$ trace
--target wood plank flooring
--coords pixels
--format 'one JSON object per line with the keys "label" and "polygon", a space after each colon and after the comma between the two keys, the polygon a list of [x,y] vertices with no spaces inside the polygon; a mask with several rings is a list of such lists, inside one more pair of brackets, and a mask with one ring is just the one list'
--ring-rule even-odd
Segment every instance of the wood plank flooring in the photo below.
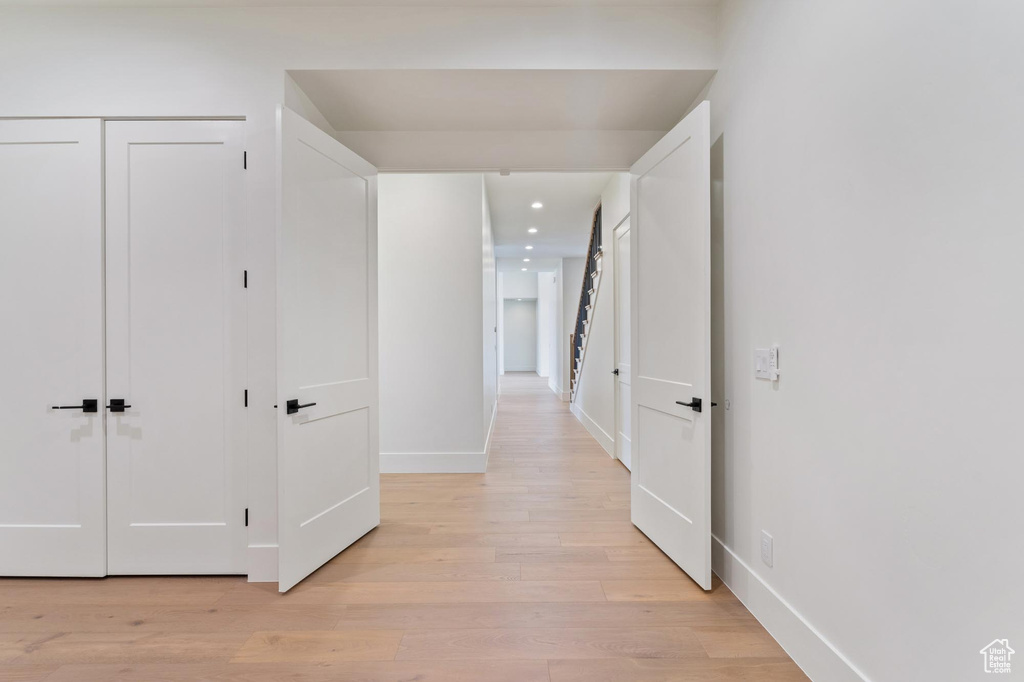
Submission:
{"label": "wood plank flooring", "polygon": [[807,679],[772,638],[718,580],[706,594],[629,523],[629,473],[605,453],[546,386],[546,380],[534,376],[506,374],[486,475],[386,475],[382,477],[382,525],[282,597],[274,586],[228,577],[149,577],[78,580],[0,579],[0,682],[402,682],[687,682],[724,681],[789,682]]}

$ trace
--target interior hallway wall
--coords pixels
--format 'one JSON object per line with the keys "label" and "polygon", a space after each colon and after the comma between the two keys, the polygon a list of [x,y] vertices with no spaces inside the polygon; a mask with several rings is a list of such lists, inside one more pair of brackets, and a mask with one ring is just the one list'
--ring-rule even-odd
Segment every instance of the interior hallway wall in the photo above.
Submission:
{"label": "interior hallway wall", "polygon": [[537,372],[538,305],[536,300],[516,299],[504,299],[505,368],[507,372]]}
{"label": "interior hallway wall", "polygon": [[602,252],[600,286],[592,302],[591,321],[588,332],[587,345],[577,395],[571,410],[608,454],[614,456],[615,410],[615,376],[611,373],[615,366],[614,350],[615,306],[614,230],[629,214],[629,177],[627,173],[615,173],[602,192]]}
{"label": "interior hallway wall", "polygon": [[551,371],[548,384],[549,388],[561,399],[563,393],[562,384],[563,372],[567,357],[563,355],[563,337],[564,315],[563,267],[561,261],[559,261],[553,274],[553,294],[552,327],[552,354]]}
{"label": "interior hallway wall", "polygon": [[[1024,267],[1024,192],[1024,88],[1022,84],[1024,4],[1006,1],[765,0],[723,3],[722,66],[710,89],[713,149],[713,394],[720,406],[714,410],[713,528],[718,541],[714,566],[815,680],[970,680],[984,678],[979,650],[998,636],[1020,651],[1024,640],[1024,546],[1020,534],[1024,433],[1017,425],[1024,410],[1024,365],[1013,360],[1024,346]],[[779,343],[781,377],[777,383],[754,379],[753,350]],[[761,563],[759,545],[762,528],[774,536],[774,567]]]}
{"label": "interior hallway wall", "polygon": [[537,307],[537,372],[540,377],[551,377],[554,358],[557,353],[556,346],[557,342],[556,333],[556,308],[555,291],[556,283],[555,272],[538,272],[536,275],[538,284]]}
{"label": "interior hallway wall", "polygon": [[380,418],[381,472],[481,471],[486,461],[486,443],[494,407],[496,380],[494,265],[493,249],[481,174],[382,174],[378,186],[379,258]]}
{"label": "interior hallway wall", "polygon": [[497,277],[493,230],[489,202],[483,176],[480,175],[482,202],[482,319],[483,357],[483,405],[482,422],[485,435],[484,444],[485,458],[489,444],[497,407],[499,366],[498,365],[498,330],[497,309],[500,300],[497,295]]}

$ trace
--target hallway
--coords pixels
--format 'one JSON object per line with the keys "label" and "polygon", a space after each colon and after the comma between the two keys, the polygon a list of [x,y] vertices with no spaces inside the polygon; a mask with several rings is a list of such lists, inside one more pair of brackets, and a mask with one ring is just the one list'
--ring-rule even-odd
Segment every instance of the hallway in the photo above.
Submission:
{"label": "hallway", "polygon": [[706,595],[629,523],[629,472],[607,456],[539,377],[523,374],[505,374],[486,475],[382,475],[382,524],[286,595],[277,594],[276,584],[251,584],[239,577],[113,578],[98,580],[0,579],[0,681],[47,682],[187,681],[396,682],[585,682],[747,680],[778,682],[806,679],[794,663],[722,584]]}

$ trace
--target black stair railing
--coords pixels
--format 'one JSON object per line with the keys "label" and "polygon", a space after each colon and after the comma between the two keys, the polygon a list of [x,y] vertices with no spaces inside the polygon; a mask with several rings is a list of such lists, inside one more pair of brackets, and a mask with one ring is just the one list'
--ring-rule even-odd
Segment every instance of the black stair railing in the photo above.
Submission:
{"label": "black stair railing", "polygon": [[591,304],[590,290],[594,281],[593,275],[597,267],[597,256],[602,247],[601,222],[601,208],[599,204],[594,215],[584,271],[580,298],[574,331],[571,338],[572,346],[572,369],[570,373],[570,391],[575,390],[576,378],[575,370],[579,363],[582,354],[584,329],[587,318],[587,306]]}

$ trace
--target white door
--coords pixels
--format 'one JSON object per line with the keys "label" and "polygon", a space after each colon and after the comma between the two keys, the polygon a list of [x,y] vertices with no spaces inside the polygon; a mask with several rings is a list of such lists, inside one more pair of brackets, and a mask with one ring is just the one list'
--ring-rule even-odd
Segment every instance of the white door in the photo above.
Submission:
{"label": "white door", "polygon": [[280,112],[280,220],[278,229],[279,589],[284,592],[380,523],[377,345],[377,169],[295,113],[283,107]]}
{"label": "white door", "polygon": [[710,141],[709,102],[702,102],[631,168],[632,258],[631,262],[632,332],[632,446],[631,511],[633,523],[706,590],[711,588],[710,467],[711,448],[710,343]]}
{"label": "white door", "polygon": [[631,360],[630,337],[631,330],[630,303],[630,242],[631,236],[630,223],[627,219],[614,232],[615,297],[616,321],[615,325],[616,373],[616,390],[615,394],[616,424],[615,450],[616,456],[627,469],[631,469],[631,442],[630,433],[631,405]]}
{"label": "white door", "polygon": [[101,406],[103,397],[103,360],[101,124],[100,120],[0,120],[0,224],[4,243],[0,251],[0,417],[0,575],[101,576],[106,573],[103,426]]}
{"label": "white door", "polygon": [[117,399],[131,405],[125,409],[107,408],[108,508],[108,573],[113,574],[245,573],[245,424],[246,336],[245,323],[242,122],[232,121],[124,121],[106,123],[106,219],[107,397],[112,407]]}

